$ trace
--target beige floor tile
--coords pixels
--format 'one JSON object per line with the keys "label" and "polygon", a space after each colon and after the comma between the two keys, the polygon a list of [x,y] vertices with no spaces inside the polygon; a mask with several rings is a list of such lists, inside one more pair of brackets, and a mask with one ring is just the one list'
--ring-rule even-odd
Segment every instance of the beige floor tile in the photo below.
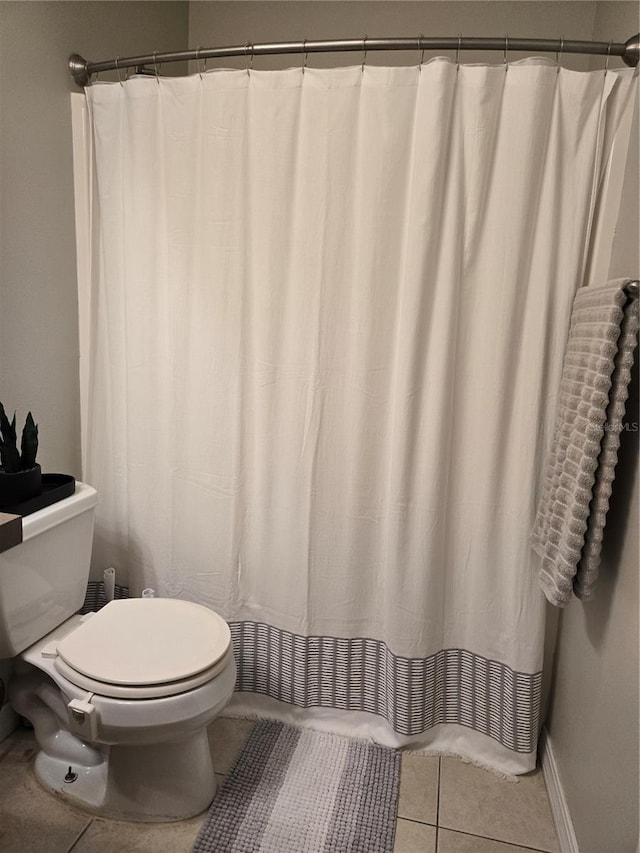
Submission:
{"label": "beige floor tile", "polygon": [[72,853],[126,853],[156,853],[163,851],[174,853],[189,853],[205,816],[201,815],[189,820],[174,823],[152,824],[145,824],[115,821],[96,818],[73,848]]}
{"label": "beige floor tile", "polygon": [[90,821],[89,817],[73,809],[42,789],[33,775],[32,762],[37,749],[32,731],[21,729],[2,743],[3,753],[0,762],[0,853],[65,853]]}
{"label": "beige floor tile", "polygon": [[228,774],[255,724],[254,720],[247,720],[219,717],[208,728],[208,734],[214,768],[217,774]]}
{"label": "beige floor tile", "polygon": [[8,753],[13,753],[14,759],[18,753],[22,752],[25,759],[28,760],[37,752],[37,746],[33,730],[25,727],[21,726],[0,743],[0,762]]}
{"label": "beige floor tile", "polygon": [[559,847],[543,777],[539,768],[533,773],[520,777],[517,783],[506,781],[489,772],[453,758],[442,758],[441,765],[439,822],[440,826],[527,847],[557,853]]}
{"label": "beige floor tile", "polygon": [[437,853],[531,853],[531,848],[525,848],[498,841],[448,830],[441,827],[438,832],[438,842]]}
{"label": "beige floor tile", "polygon": [[429,825],[413,822],[408,820],[398,819],[396,829],[395,843],[393,853],[436,853],[436,831],[435,827]]}
{"label": "beige floor tile", "polygon": [[435,825],[437,821],[438,783],[438,769],[439,759],[405,751],[402,755],[398,816]]}

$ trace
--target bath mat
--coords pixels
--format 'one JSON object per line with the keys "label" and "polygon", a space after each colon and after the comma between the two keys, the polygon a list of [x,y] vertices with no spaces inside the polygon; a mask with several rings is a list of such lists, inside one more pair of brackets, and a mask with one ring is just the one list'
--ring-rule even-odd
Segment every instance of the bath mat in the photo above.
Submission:
{"label": "bath mat", "polygon": [[232,771],[218,791],[192,849],[192,853],[391,853],[393,848],[400,770],[400,755],[395,750],[335,735],[300,729],[271,721],[260,721],[255,726]]}

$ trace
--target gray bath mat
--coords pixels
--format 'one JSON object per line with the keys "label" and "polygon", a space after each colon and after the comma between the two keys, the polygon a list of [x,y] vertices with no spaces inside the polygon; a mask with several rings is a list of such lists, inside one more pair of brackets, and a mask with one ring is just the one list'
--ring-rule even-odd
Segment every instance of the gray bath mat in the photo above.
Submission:
{"label": "gray bath mat", "polygon": [[276,722],[262,721],[256,724],[235,766],[217,794],[192,849],[192,853],[391,853],[394,839],[401,757],[395,750],[330,734],[299,729]]}

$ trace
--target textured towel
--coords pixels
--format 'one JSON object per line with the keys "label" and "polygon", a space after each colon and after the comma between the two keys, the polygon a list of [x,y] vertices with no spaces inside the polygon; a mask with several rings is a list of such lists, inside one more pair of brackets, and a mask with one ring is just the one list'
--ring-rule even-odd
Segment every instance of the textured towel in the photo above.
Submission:
{"label": "textured towel", "polygon": [[638,331],[638,299],[628,298],[624,288],[629,280],[620,278],[601,287],[582,288],[575,297],[560,389],[553,441],[544,479],[543,489],[531,538],[532,547],[542,558],[540,582],[548,601],[558,606],[567,606],[573,589],[578,598],[590,598],[597,579],[603,533],[615,470],[633,357]]}

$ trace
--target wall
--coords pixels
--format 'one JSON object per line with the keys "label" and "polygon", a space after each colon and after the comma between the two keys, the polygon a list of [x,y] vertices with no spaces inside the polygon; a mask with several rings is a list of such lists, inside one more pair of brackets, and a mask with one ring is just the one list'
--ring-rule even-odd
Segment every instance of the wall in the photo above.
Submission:
{"label": "wall", "polygon": [[[547,727],[581,853],[634,853],[638,849],[639,743],[639,696],[638,529],[639,507],[638,466],[639,432],[627,432],[622,435],[621,450],[605,536],[600,585],[592,602],[573,601],[561,616],[554,669],[554,681]],[[620,213],[614,241],[610,278],[640,275],[638,176],[638,116],[636,111]],[[598,2],[593,39],[624,41],[638,30],[638,8],[636,2]],[[627,421],[637,426],[640,420],[638,409],[638,351],[632,393],[627,406]]]}
{"label": "wall", "polygon": [[17,409],[21,420],[31,408],[40,429],[40,461],[44,470],[80,474],[79,429],[78,344],[72,159],[69,92],[77,90],[65,66],[72,51],[93,59],[138,53],[141,49],[170,49],[188,42],[188,3],[179,2],[0,2],[0,398],[9,410]]}
{"label": "wall", "polygon": [[[72,159],[69,92],[77,90],[66,68],[69,53],[77,52],[91,59],[134,54],[143,49],[170,49],[188,42],[188,3],[181,2],[0,2],[0,399],[23,420],[30,408],[40,428],[40,459],[43,470],[80,474],[77,304]],[[11,730],[14,720],[7,704],[0,712],[0,740]],[[0,681],[8,681],[9,662],[0,661]]]}
{"label": "wall", "polygon": [[[258,42],[332,38],[348,38],[419,35],[432,36],[455,36],[459,33],[477,36],[492,36],[506,34],[534,37],[565,36],[577,39],[590,39],[595,15],[595,2],[530,1],[504,2],[451,2],[405,2],[401,0],[370,2],[276,2],[261,0],[254,2],[223,2],[199,0],[190,6],[190,44],[208,46]],[[368,53],[366,63],[388,65],[417,63],[417,52],[392,52]],[[324,67],[362,62],[362,53],[345,54],[313,54],[308,61],[309,66]],[[294,57],[265,57],[255,58],[254,67],[260,69],[294,66],[301,60]],[[464,61],[502,62],[502,53],[485,54],[464,52]],[[563,62],[567,67],[585,69],[587,59],[567,56]],[[225,59],[224,67],[244,67],[245,59]]]}

